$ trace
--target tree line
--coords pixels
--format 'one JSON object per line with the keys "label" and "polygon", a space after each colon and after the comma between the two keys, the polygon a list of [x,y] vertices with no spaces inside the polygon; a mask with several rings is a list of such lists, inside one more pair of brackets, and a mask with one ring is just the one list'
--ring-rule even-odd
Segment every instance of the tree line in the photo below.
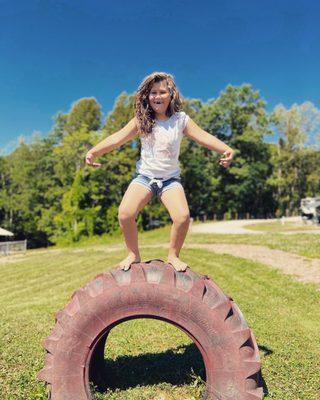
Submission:
{"label": "tree line", "polygon": [[[319,126],[320,112],[312,103],[294,104],[289,110],[280,104],[269,114],[266,110],[266,102],[249,83],[237,87],[228,85],[216,99],[211,99],[204,103],[198,99],[183,99],[183,109],[201,128],[222,140],[236,150],[234,161],[228,169],[219,166],[217,154],[184,137],[181,144],[180,162],[182,179],[192,218],[229,218],[250,216],[255,217],[277,217],[298,212],[301,197],[320,195],[320,153],[316,133]],[[95,98],[83,98],[73,103],[68,113],[58,112],[54,117],[54,127],[45,138],[37,137],[29,144],[22,142],[11,154],[0,157],[0,226],[15,233],[15,239],[27,238],[29,247],[46,246],[57,243],[71,243],[86,237],[107,233],[112,234],[119,231],[117,212],[123,195],[133,176],[140,151],[139,139],[127,143],[100,158],[104,165],[99,169],[93,169],[85,165],[85,156],[88,150],[102,139],[122,128],[134,115],[134,95],[122,92],[115,102],[114,107],[103,122],[102,108]],[[155,221],[164,225],[171,221],[166,209],[154,198],[140,213],[137,220],[139,230],[151,229]],[[276,134],[278,141],[273,143],[267,138]]]}

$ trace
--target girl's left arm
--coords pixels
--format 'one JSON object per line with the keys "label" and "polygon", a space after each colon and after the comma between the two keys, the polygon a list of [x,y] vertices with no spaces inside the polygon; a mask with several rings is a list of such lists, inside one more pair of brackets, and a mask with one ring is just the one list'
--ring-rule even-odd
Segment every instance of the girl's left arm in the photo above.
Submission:
{"label": "girl's left arm", "polygon": [[234,155],[234,150],[222,141],[202,129],[190,118],[189,118],[186,126],[183,132],[187,137],[195,141],[199,144],[222,155],[222,157],[219,162],[220,165],[227,167],[230,165]]}

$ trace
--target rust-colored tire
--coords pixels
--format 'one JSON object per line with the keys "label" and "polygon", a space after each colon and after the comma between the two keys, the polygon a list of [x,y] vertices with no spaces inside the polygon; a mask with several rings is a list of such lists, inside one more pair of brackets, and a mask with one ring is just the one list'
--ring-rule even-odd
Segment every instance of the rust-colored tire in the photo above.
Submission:
{"label": "rust-colored tire", "polygon": [[76,291],[65,308],[56,314],[56,324],[52,333],[43,343],[47,353],[44,367],[37,376],[50,386],[51,399],[56,400],[86,400],[92,398],[89,381],[99,373],[99,366],[103,360],[104,346],[107,334],[116,325],[129,319],[143,317],[157,318],[172,324],[184,331],[195,343],[202,355],[206,373],[206,390],[202,399],[227,400],[258,400],[263,398],[263,390],[261,386],[261,365],[258,349],[254,335],[234,301],[228,296],[208,277],[197,274],[188,268],[185,272],[178,272],[170,265],[160,260],[151,261],[133,264],[129,270],[113,269],[99,275],[84,287]]}

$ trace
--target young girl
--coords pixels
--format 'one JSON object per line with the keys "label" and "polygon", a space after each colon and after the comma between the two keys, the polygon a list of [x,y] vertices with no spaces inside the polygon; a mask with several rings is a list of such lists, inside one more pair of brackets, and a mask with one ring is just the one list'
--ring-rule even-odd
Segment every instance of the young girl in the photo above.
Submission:
{"label": "young girl", "polygon": [[213,150],[222,155],[219,164],[225,167],[229,166],[235,152],[223,142],[200,128],[181,108],[180,96],[172,75],[161,72],[154,72],[143,80],[136,93],[135,110],[135,117],[131,119],[127,125],[117,132],[109,136],[91,149],[86,156],[86,164],[95,167],[101,167],[100,163],[94,162],[95,158],[104,154],[139,136],[141,143],[141,158],[136,164],[136,174],[126,190],[120,205],[118,215],[119,223],[125,238],[128,256],[117,265],[127,271],[132,263],[141,261],[138,245],[138,233],[136,223],[136,217],[141,210],[151,199],[153,195],[157,196],[167,209],[173,222],[170,238],[170,247],[167,260],[177,271],[185,271],[187,267],[186,263],[179,259],[179,254],[184,242],[188,230],[190,217],[188,205],[180,178],[179,157],[180,145],[183,135],[194,140],[201,145]]}

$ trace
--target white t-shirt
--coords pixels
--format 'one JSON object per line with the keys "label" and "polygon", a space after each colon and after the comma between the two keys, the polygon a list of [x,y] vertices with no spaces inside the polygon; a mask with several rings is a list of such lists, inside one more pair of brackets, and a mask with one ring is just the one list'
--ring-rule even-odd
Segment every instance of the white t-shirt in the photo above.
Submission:
{"label": "white t-shirt", "polygon": [[144,137],[140,137],[141,143],[141,153],[139,161],[136,164],[136,172],[144,175],[150,178],[160,178],[167,179],[178,176],[180,175],[179,160],[180,146],[184,130],[188,121],[189,117],[185,112],[181,111],[175,113],[168,119],[164,121],[156,120],[152,132]]}

